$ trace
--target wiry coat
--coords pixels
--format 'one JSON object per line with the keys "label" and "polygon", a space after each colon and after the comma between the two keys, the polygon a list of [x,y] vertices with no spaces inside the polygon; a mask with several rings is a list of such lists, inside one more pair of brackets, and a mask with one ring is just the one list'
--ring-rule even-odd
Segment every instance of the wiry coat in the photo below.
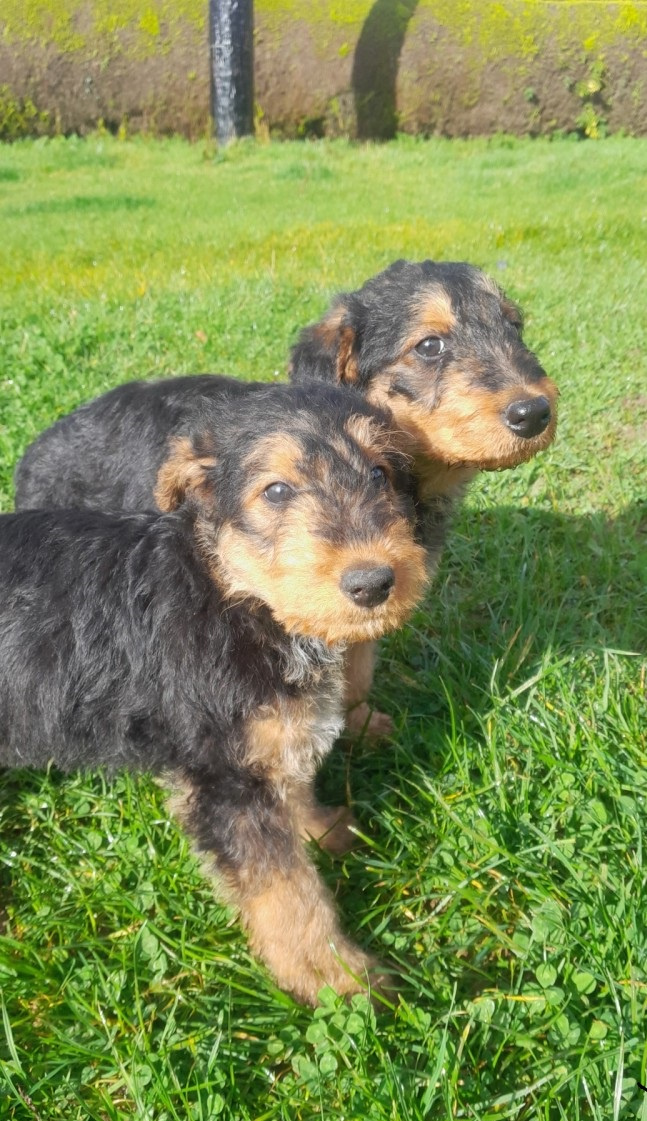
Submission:
{"label": "wiry coat", "polygon": [[[341,653],[315,641],[288,635],[264,605],[231,604],[211,576],[206,561],[195,548],[195,511],[188,507],[174,514],[115,516],[93,511],[30,512],[0,517],[0,765],[45,767],[52,760],[61,770],[101,766],[162,774],[170,771],[201,786],[204,780],[213,799],[207,827],[221,860],[227,862],[228,806],[245,807],[258,830],[268,829],[273,797],[261,777],[245,766],[246,722],[259,707],[321,689],[337,692]],[[281,844],[280,834],[267,843]]]}
{"label": "wiry coat", "polygon": [[221,400],[226,411],[229,402],[241,401],[268,387],[262,383],[245,383],[221,375],[195,375],[150,382],[136,381],[118,386],[61,418],[37,437],[20,460],[15,473],[15,506],[17,510],[51,507],[86,507],[97,509],[139,511],[156,508],[153,495],[159,470],[169,452],[169,439],[187,431],[208,398],[215,405]]}

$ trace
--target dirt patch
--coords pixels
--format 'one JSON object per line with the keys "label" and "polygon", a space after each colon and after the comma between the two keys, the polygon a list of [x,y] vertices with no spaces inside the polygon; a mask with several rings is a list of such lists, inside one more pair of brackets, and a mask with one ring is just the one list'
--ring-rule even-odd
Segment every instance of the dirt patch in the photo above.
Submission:
{"label": "dirt patch", "polygon": [[624,398],[621,403],[624,416],[624,423],[617,425],[617,431],[618,439],[626,446],[635,447],[647,445],[647,395],[638,395]]}
{"label": "dirt patch", "polygon": [[620,427],[619,432],[619,436],[624,444],[631,447],[636,446],[644,447],[647,442],[647,420],[637,425],[625,425]]}
{"label": "dirt patch", "polygon": [[[647,395],[639,395],[637,396],[624,398],[621,403],[624,410],[628,412],[637,411],[647,411]],[[636,356],[639,357],[639,352],[636,352]]]}

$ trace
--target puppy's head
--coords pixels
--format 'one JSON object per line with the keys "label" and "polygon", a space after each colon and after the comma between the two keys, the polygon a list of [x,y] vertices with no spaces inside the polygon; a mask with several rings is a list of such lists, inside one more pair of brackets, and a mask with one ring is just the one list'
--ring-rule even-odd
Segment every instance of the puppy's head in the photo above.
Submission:
{"label": "puppy's head", "polygon": [[405,459],[392,443],[393,419],[352,391],[315,383],[299,387],[275,386],[217,408],[211,420],[205,409],[194,432],[175,440],[157,478],[156,500],[161,509],[172,510],[185,503],[194,511],[197,538],[218,586],[231,601],[261,601],[288,631],[333,643],[365,641],[401,625],[421,594],[425,579],[424,550],[414,541],[412,483]]}
{"label": "puppy's head", "polygon": [[522,318],[519,308],[481,271],[468,264],[398,261],[355,292],[339,296],[322,320],[304,330],[292,352],[291,375],[293,382],[312,376],[357,387],[372,403],[389,406],[399,428],[408,436],[410,454],[450,465],[492,470],[516,466],[549,445],[555,434],[557,389],[522,340]]}

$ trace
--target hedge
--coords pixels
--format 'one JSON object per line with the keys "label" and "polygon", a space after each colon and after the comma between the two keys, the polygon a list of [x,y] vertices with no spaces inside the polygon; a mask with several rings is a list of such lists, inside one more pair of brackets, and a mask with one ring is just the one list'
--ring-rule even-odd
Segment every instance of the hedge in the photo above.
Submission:
{"label": "hedge", "polygon": [[[335,0],[257,0],[255,7],[255,89],[257,130],[264,136],[344,135],[387,139],[397,131],[462,136],[502,131],[530,135],[574,130],[592,138],[619,129],[635,135],[647,135],[647,3],[600,3],[593,0],[496,0]],[[102,127],[121,132],[180,133],[192,138],[210,133],[207,0],[111,0],[110,6],[99,0],[3,0],[0,12],[0,138],[47,133],[83,133]]]}

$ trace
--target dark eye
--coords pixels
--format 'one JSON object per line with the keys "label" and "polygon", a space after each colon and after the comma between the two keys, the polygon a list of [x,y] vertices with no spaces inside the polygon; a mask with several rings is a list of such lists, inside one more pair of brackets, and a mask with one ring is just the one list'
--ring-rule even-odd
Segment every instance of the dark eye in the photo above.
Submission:
{"label": "dark eye", "polygon": [[387,481],[387,475],[385,470],[380,466],[374,466],[371,470],[371,479],[379,485],[382,486],[386,485]]}
{"label": "dark eye", "polygon": [[445,351],[445,343],[443,339],[435,336],[431,336],[422,340],[415,348],[416,353],[427,359],[434,359],[440,356]]}
{"label": "dark eye", "polygon": [[285,503],[293,497],[294,493],[293,489],[288,485],[282,482],[277,482],[268,486],[264,491],[264,495],[269,502],[273,504],[278,505]]}

